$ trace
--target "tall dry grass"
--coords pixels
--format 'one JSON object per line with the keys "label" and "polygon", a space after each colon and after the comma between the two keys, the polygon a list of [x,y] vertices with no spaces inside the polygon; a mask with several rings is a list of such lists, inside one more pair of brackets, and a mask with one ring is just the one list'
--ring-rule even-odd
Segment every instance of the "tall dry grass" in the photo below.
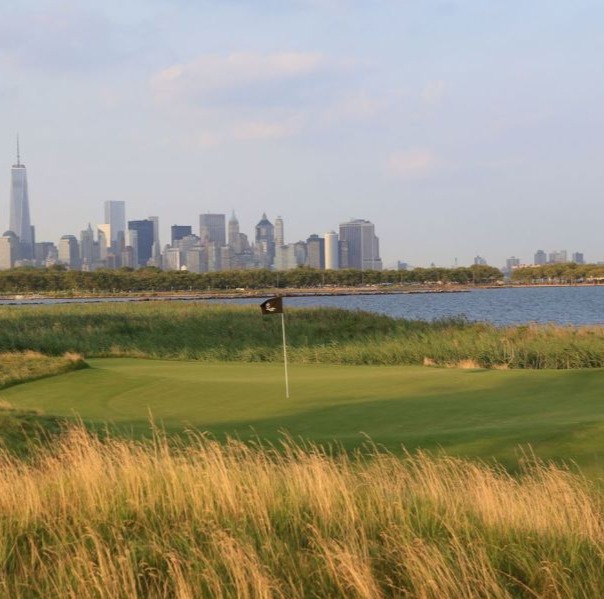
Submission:
{"label": "tall dry grass", "polygon": [[223,445],[198,435],[178,446],[158,436],[148,445],[120,439],[99,440],[80,428],[73,428],[52,448],[43,449],[28,463],[3,455],[0,461],[0,596],[15,598],[45,597],[104,598],[156,597],[279,598],[326,597],[365,598],[388,597],[604,597],[604,531],[603,492],[575,473],[528,459],[522,474],[514,478],[498,467],[441,456],[409,455],[402,459],[376,450],[368,457],[350,456],[288,442],[278,449],[232,442]]}
{"label": "tall dry grass", "polygon": [[81,355],[67,351],[61,356],[48,356],[36,351],[26,350],[27,351],[0,352],[0,389],[19,383],[54,375],[86,367],[86,363]]}

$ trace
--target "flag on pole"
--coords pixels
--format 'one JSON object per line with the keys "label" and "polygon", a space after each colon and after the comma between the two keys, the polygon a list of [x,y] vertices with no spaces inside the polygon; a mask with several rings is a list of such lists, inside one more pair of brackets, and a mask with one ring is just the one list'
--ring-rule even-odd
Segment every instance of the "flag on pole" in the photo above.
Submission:
{"label": "flag on pole", "polygon": [[277,296],[264,301],[260,306],[263,315],[281,314],[282,331],[283,341],[284,369],[285,367],[285,384],[286,398],[290,398],[289,391],[288,371],[286,341],[284,312],[283,307],[283,299],[281,296]]}
{"label": "flag on pole", "polygon": [[270,314],[283,314],[283,301],[282,297],[277,296],[269,299],[264,302],[260,305],[261,309],[263,315]]}

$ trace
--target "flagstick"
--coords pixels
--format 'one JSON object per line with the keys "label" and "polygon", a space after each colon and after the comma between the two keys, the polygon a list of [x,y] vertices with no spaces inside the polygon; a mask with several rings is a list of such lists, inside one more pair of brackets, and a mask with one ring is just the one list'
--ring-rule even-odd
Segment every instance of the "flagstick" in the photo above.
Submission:
{"label": "flagstick", "polygon": [[285,329],[284,317],[284,313],[282,311],[281,316],[282,323],[283,341],[284,363],[285,375],[286,398],[290,399],[289,398],[288,369],[287,360],[286,342]]}

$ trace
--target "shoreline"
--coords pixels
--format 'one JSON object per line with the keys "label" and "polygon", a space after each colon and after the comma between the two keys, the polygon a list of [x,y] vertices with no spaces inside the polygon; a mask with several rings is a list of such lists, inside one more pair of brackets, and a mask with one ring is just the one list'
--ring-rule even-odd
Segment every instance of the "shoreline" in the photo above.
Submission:
{"label": "shoreline", "polygon": [[407,287],[395,286],[345,287],[297,288],[270,288],[258,290],[214,291],[184,291],[158,292],[152,291],[104,293],[57,293],[5,294],[0,296],[0,305],[32,305],[53,302],[65,303],[81,301],[89,303],[109,301],[182,301],[234,299],[259,299],[278,295],[286,297],[372,296],[385,295],[434,294],[467,293],[478,290],[575,287],[597,287],[602,285],[598,283],[575,283],[571,284],[555,283],[503,285],[474,285],[411,286]]}

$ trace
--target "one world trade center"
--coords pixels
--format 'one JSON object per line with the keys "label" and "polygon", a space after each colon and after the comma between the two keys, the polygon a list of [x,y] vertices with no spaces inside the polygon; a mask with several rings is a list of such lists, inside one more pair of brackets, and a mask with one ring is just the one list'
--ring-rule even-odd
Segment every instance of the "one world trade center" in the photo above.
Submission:
{"label": "one world trade center", "polygon": [[20,242],[20,259],[33,259],[33,247],[34,241],[30,218],[27,179],[27,174],[25,165],[20,162],[19,144],[17,141],[17,163],[12,166],[11,173],[10,230],[16,234]]}

